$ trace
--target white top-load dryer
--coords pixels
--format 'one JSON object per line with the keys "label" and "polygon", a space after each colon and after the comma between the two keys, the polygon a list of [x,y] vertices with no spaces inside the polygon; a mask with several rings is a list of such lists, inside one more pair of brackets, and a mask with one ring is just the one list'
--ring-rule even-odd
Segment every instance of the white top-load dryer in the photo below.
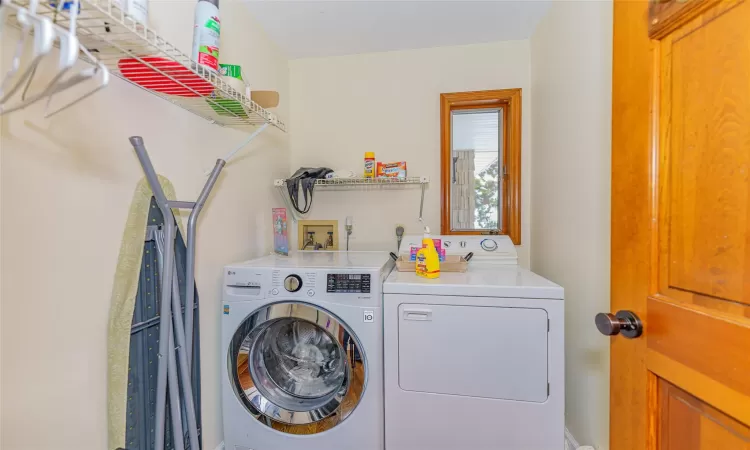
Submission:
{"label": "white top-load dryer", "polygon": [[383,450],[384,440],[382,353],[382,284],[394,264],[386,252],[309,252],[293,254],[287,257],[273,255],[225,267],[224,281],[221,350],[223,357],[221,382],[225,446],[226,450]]}
{"label": "white top-load dryer", "polygon": [[[507,236],[432,236],[440,239],[447,254],[474,254],[465,273],[442,272],[439,279],[420,278],[412,272],[393,271],[384,284],[384,328],[386,449],[393,450],[558,450],[564,447],[564,313],[563,288],[518,265],[515,247]],[[402,244],[401,253],[408,255],[410,245],[421,246],[421,236],[407,236]]]}

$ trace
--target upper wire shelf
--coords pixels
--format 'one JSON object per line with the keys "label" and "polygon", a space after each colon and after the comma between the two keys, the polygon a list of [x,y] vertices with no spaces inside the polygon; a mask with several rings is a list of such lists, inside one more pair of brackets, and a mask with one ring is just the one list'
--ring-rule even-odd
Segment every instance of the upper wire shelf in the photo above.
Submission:
{"label": "upper wire shelf", "polygon": [[[264,124],[270,124],[285,132],[287,127],[275,114],[266,110],[223,81],[217,73],[198,64],[188,56],[166,41],[152,30],[125,14],[114,0],[80,0],[80,10],[77,20],[78,37],[81,44],[85,47],[116,76],[124,80],[218,125],[244,129]],[[55,6],[58,2],[41,0],[37,14],[47,16],[54,22],[64,27],[69,27],[70,18],[67,11],[58,12]],[[10,0],[23,8],[29,8],[29,0]]]}

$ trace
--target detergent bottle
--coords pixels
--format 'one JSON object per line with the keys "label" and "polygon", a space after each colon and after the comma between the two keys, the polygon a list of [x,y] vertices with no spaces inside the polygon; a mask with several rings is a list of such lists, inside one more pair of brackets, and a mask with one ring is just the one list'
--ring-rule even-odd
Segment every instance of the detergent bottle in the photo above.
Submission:
{"label": "detergent bottle", "polygon": [[440,275],[440,265],[439,256],[431,237],[429,227],[425,226],[424,235],[422,242],[422,248],[417,252],[416,259],[416,275],[427,278],[438,278]]}

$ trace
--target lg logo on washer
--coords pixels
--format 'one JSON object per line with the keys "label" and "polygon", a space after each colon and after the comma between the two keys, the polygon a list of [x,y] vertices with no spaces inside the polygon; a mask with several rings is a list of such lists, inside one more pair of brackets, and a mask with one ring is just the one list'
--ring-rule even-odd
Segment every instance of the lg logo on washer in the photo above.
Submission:
{"label": "lg logo on washer", "polygon": [[364,311],[363,312],[363,321],[366,323],[374,323],[374,311],[370,310],[366,310]]}

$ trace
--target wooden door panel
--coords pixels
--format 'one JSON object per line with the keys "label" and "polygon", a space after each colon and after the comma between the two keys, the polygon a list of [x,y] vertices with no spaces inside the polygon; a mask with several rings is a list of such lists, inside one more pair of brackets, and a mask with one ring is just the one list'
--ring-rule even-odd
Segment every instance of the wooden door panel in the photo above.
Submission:
{"label": "wooden door panel", "polygon": [[750,428],[703,402],[694,396],[666,381],[659,379],[658,384],[659,407],[661,414],[659,425],[659,449],[664,450],[701,450],[705,449],[726,450],[750,450]]}
{"label": "wooden door panel", "polygon": [[750,4],[744,2],[731,5],[721,5],[697,18],[661,41],[660,167],[659,212],[659,293],[672,298],[750,317],[750,247],[748,243],[750,174],[750,29]]}
{"label": "wooden door panel", "polygon": [[648,314],[649,320],[646,365],[650,371],[672,382],[719,409],[745,423],[750,423],[750,353],[750,324],[741,324],[731,319],[701,312],[690,305],[673,303],[650,298],[648,302]]}
{"label": "wooden door panel", "polygon": [[[658,449],[692,449],[745,448],[744,435],[728,431],[735,428],[748,432],[742,423],[750,424],[750,233],[750,25],[750,1],[717,2],[693,17],[680,16],[681,24],[654,43],[653,76],[658,82],[654,135],[658,136],[655,161],[658,180],[655,199],[657,228],[652,269],[653,291],[647,302],[648,325],[646,363],[648,371],[659,376],[657,409],[651,412],[653,421],[659,424]],[[705,446],[714,441],[723,446]],[[721,427],[730,422],[738,427]]]}
{"label": "wooden door panel", "polygon": [[737,323],[711,315],[698,312],[694,309],[650,298],[648,305],[650,324],[648,340],[648,348],[668,356],[675,361],[705,375],[750,398],[750,355],[747,350],[750,339],[750,325]]}
{"label": "wooden door panel", "polygon": [[644,334],[635,340],[614,337],[611,348],[611,450],[750,450],[750,0],[676,0],[654,3],[615,0],[613,85],[612,202],[612,310],[632,310],[644,323]]}

